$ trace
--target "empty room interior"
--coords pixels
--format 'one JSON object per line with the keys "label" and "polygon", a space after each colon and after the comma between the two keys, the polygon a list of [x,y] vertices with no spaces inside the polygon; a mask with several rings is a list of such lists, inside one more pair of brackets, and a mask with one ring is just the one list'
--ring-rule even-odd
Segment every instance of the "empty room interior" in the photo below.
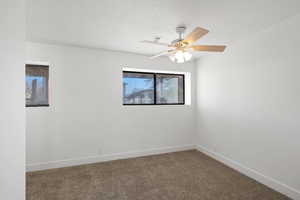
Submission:
{"label": "empty room interior", "polygon": [[300,200],[300,0],[229,0],[225,1],[215,0],[36,0],[1,0],[0,5],[0,93],[0,199],[7,200],[288,200]]}

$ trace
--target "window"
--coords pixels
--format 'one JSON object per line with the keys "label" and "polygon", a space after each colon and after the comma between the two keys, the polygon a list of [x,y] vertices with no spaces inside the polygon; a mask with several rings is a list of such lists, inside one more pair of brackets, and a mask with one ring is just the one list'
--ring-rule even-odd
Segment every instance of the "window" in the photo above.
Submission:
{"label": "window", "polygon": [[123,72],[123,104],[154,104],[154,74],[149,73],[129,72]]}
{"label": "window", "polygon": [[157,74],[156,77],[156,95],[157,103],[160,104],[183,104],[184,102],[184,76],[182,75],[175,75],[161,74]]}
{"label": "window", "polygon": [[49,70],[49,66],[39,65],[31,65],[27,64],[26,67],[26,107],[47,106],[49,106],[48,95],[48,90]]}
{"label": "window", "polygon": [[173,74],[157,73],[141,72],[127,71],[123,71],[123,105],[180,105],[184,104],[184,74]]}

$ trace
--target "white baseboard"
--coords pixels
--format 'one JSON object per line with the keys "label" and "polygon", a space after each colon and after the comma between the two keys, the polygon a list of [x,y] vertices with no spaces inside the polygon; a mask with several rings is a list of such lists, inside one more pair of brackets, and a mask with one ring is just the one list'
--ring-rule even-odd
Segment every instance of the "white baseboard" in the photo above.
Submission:
{"label": "white baseboard", "polygon": [[30,164],[26,165],[26,170],[27,172],[44,170],[49,169],[65,167],[74,166],[78,165],[94,163],[107,161],[137,157],[152,155],[159,154],[174,152],[188,150],[195,149],[195,145],[182,145],[184,146],[167,147],[161,148],[157,148],[140,151],[131,151],[129,152],[112,154],[99,156],[93,156],[80,158],[63,160],[54,161],[39,163]]}
{"label": "white baseboard", "polygon": [[272,178],[264,175],[237,162],[226,157],[219,153],[214,152],[202,146],[198,145],[199,146],[196,146],[197,150],[204,153],[209,156],[221,162],[247,176],[254,179],[259,182],[281,193],[286,195],[291,198],[295,200],[300,200],[300,191],[296,190],[296,189],[291,187]]}

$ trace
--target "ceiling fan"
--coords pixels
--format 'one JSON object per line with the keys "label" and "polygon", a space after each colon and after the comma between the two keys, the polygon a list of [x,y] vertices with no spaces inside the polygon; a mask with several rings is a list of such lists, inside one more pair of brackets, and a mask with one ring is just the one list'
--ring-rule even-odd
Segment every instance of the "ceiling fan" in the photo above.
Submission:
{"label": "ceiling fan", "polygon": [[170,44],[159,42],[160,38],[156,37],[154,41],[150,41],[146,40],[140,42],[146,43],[164,46],[166,47],[173,48],[166,51],[161,52],[155,55],[150,57],[152,59],[162,56],[169,56],[170,59],[174,62],[178,63],[182,63],[191,59],[192,55],[190,52],[196,51],[209,52],[222,52],[225,50],[226,46],[216,45],[191,45],[210,31],[200,27],[197,27],[190,33],[185,37],[183,37],[184,31],[185,33],[186,27],[184,26],[178,26],[175,31],[179,34],[179,38],[174,40]]}

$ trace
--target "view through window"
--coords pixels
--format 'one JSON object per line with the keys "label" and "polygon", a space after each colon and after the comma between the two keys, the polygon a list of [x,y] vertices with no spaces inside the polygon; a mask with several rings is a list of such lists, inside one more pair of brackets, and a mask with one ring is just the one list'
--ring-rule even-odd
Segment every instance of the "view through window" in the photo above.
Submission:
{"label": "view through window", "polygon": [[127,71],[123,71],[123,104],[126,105],[180,105],[184,104],[184,74],[173,74],[157,73],[141,72]]}
{"label": "view through window", "polygon": [[167,104],[174,103],[183,104],[184,102],[184,85],[183,80],[184,82],[184,77],[181,75],[173,75],[157,74],[156,77],[156,86],[157,90],[156,91],[157,96],[156,94],[157,103],[160,104]]}
{"label": "view through window", "polygon": [[26,105],[27,107],[36,106],[49,106],[48,95],[48,88],[49,70],[49,66],[35,65],[26,65]]}

